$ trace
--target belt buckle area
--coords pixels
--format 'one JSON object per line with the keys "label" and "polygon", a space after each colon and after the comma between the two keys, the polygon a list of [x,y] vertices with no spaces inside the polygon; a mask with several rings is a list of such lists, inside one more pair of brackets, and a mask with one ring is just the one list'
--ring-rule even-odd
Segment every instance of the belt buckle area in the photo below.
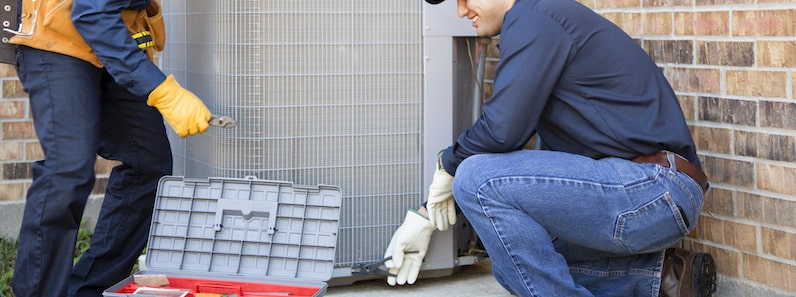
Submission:
{"label": "belt buckle area", "polygon": [[[685,158],[676,153],[665,150],[661,150],[649,155],[640,155],[630,160],[639,163],[654,163],[674,170],[684,174],[695,181],[702,189],[704,194],[708,192],[709,184],[703,171],[697,167]],[[676,163],[680,161],[680,166]]]}

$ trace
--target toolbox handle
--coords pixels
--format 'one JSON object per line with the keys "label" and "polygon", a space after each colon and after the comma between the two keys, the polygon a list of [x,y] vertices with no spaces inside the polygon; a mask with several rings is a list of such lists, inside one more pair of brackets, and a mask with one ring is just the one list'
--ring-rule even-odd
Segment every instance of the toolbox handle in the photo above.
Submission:
{"label": "toolbox handle", "polygon": [[276,222],[276,212],[279,204],[275,202],[265,201],[237,200],[228,199],[219,199],[216,210],[214,230],[220,232],[223,228],[222,222],[225,215],[240,215],[244,220],[248,220],[255,216],[267,218],[268,224],[266,232],[270,235],[274,234],[276,230],[275,226]]}
{"label": "toolbox handle", "polygon": [[214,283],[205,283],[199,282],[195,284],[195,293],[200,293],[204,292],[209,293],[237,294],[239,296],[243,296],[243,291],[241,286],[228,284]]}

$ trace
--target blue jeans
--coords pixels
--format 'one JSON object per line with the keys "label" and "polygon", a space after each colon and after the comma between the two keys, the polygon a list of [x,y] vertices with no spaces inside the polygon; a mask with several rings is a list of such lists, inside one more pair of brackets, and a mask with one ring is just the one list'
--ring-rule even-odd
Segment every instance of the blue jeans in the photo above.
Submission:
{"label": "blue jeans", "polygon": [[663,251],[683,238],[696,225],[704,195],[700,186],[685,174],[657,164],[642,164],[618,158],[593,159],[568,153],[536,150],[525,150],[503,154],[487,154],[471,156],[458,167],[453,186],[455,200],[481,239],[493,263],[493,273],[504,288],[519,296],[658,296],[663,260]]}
{"label": "blue jeans", "polygon": [[[20,46],[17,55],[17,72],[25,90],[29,94],[33,123],[46,159],[33,163],[33,180],[28,192],[19,238],[18,255],[12,284],[16,297],[49,296],[101,296],[103,290],[130,275],[133,265],[146,243],[158,180],[172,171],[172,156],[162,117],[156,109],[145,104],[146,98],[128,93],[125,88],[116,84],[107,72],[86,62],[62,55]],[[73,267],[76,237],[87,200],[95,182],[94,166],[98,156],[122,162],[112,170],[99,217],[97,221],[90,248]]]}

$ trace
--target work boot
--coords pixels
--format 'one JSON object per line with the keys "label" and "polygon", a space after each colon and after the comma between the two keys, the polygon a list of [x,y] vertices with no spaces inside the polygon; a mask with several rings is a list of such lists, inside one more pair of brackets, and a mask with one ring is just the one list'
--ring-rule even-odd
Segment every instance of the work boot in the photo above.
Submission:
{"label": "work boot", "polygon": [[710,297],[716,290],[716,268],[714,260],[710,254],[704,253],[697,253],[678,248],[670,248],[666,250],[661,280],[660,297]]}

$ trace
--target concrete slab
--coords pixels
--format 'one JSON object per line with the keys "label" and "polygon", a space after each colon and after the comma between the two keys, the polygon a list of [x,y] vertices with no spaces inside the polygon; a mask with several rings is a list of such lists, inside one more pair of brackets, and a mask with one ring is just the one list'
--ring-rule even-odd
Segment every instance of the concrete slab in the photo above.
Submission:
{"label": "concrete slab", "polygon": [[514,296],[504,289],[494,278],[491,271],[491,261],[487,258],[471,266],[463,266],[459,272],[452,275],[440,278],[420,279],[413,285],[396,286],[392,287],[386,284],[386,279],[377,279],[357,282],[351,285],[328,288],[326,296],[331,297],[356,296],[367,297],[391,297],[424,296],[467,296],[500,297]]}
{"label": "concrete slab", "polygon": [[[25,201],[5,201],[0,203],[0,238],[16,238],[18,237],[23,214],[25,205]],[[93,230],[102,205],[103,197],[99,196],[92,196],[88,198],[83,218],[86,219],[84,228]]]}

